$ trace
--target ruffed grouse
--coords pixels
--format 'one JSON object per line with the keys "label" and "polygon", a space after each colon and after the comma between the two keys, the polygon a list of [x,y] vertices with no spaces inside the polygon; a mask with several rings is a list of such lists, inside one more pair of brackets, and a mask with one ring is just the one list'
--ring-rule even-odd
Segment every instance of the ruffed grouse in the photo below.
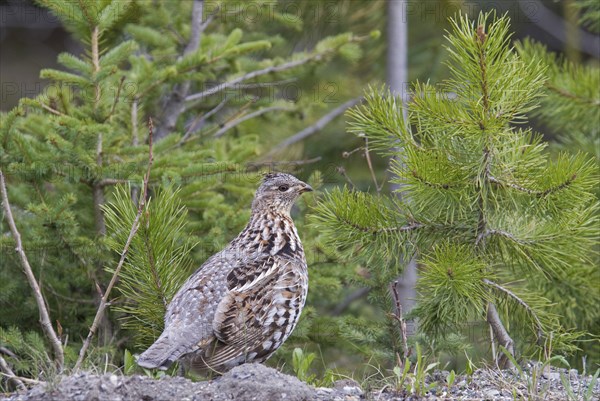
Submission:
{"label": "ruffed grouse", "polygon": [[185,367],[194,371],[204,373],[210,372],[221,373],[243,363],[264,361],[274,353],[289,336],[297,323],[306,298],[308,286],[308,273],[304,252],[296,229],[290,216],[291,207],[301,194],[313,190],[309,185],[288,174],[280,173],[266,174],[253,199],[250,221],[240,234],[220,252],[212,256],[191,276],[174,297],[168,306],[165,318],[165,329],[153,345],[141,354],[137,362],[141,367],[166,369],[175,361],[181,359]]}

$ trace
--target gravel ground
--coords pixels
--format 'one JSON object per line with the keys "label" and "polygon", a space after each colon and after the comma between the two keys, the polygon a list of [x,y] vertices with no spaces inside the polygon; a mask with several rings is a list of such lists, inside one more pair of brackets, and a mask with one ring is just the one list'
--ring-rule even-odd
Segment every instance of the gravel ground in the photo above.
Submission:
{"label": "gravel ground", "polygon": [[[86,373],[65,377],[55,383],[35,386],[25,393],[14,393],[0,397],[3,401],[226,401],[351,401],[374,400],[386,401],[399,400],[512,400],[517,399],[555,401],[568,401],[568,395],[561,381],[561,372],[570,379],[570,386],[577,399],[585,400],[584,395],[592,378],[578,375],[576,371],[570,371],[554,369],[541,376],[535,385],[512,374],[483,370],[476,371],[471,377],[457,376],[450,389],[445,385],[448,372],[439,371],[427,378],[427,383],[438,383],[434,389],[420,397],[402,392],[398,392],[389,386],[377,391],[363,392],[358,384],[351,380],[340,380],[331,388],[314,388],[292,376],[283,374],[274,369],[258,364],[248,364],[237,367],[219,378],[205,382],[194,382],[177,376],[158,380],[143,376],[97,375]],[[600,400],[600,383],[596,383],[588,400]]]}

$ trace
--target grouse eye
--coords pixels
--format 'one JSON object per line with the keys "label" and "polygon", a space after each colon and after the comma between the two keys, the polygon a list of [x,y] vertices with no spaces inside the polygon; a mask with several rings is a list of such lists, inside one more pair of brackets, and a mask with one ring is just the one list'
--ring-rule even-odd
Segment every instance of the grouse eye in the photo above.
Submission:
{"label": "grouse eye", "polygon": [[279,191],[284,192],[288,190],[289,188],[289,186],[287,185],[280,185],[278,188]]}

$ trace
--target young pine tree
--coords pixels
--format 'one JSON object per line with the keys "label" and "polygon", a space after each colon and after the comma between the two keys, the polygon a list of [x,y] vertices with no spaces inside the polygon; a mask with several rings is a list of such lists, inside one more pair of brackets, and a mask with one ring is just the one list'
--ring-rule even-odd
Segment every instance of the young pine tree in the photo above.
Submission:
{"label": "young pine tree", "polygon": [[[495,18],[494,14],[480,14],[475,22],[462,15],[452,20],[452,32],[447,35],[451,77],[435,86],[428,83],[415,83],[408,109],[408,121],[404,121],[400,99],[372,88],[366,95],[366,103],[350,111],[350,132],[367,137],[371,147],[392,159],[393,182],[401,184],[400,196],[375,195],[347,189],[335,189],[314,209],[316,222],[330,243],[347,256],[360,260],[368,270],[372,288],[380,294],[379,301],[392,311],[391,297],[385,297],[390,281],[403,269],[399,263],[417,254],[420,266],[416,315],[419,321],[419,329],[433,338],[448,338],[450,334],[460,332],[466,322],[486,320],[493,334],[493,341],[514,355],[516,338],[520,349],[530,355],[543,344],[555,350],[573,350],[572,340],[578,334],[566,331],[547,300],[540,294],[532,291],[528,283],[584,273],[591,262],[598,233],[597,217],[598,202],[593,191],[598,182],[593,163],[588,156],[563,154],[551,161],[541,137],[526,126],[526,114],[536,108],[544,86],[544,65],[535,58],[526,61],[511,48],[508,17]],[[398,333],[390,331],[387,340],[392,352],[398,351]],[[497,350],[501,366],[511,362]]]}
{"label": "young pine tree", "polygon": [[[521,58],[527,61],[539,60],[545,67],[544,97],[540,99],[540,107],[531,112],[537,121],[541,122],[555,141],[554,149],[588,153],[595,157],[597,169],[600,159],[600,68],[595,61],[576,63],[548,51],[544,45],[530,40],[517,43],[516,48]],[[600,311],[597,306],[600,302],[600,255],[595,251],[593,264],[577,262],[578,266],[548,280],[535,280],[527,284],[548,298],[554,305],[554,309],[564,327],[577,327],[590,333],[597,333],[579,344],[581,349],[574,359],[575,364],[583,360],[580,356],[587,356],[588,368],[592,368],[600,359],[600,342],[596,336],[600,331]],[[600,32],[600,3],[593,1],[582,0],[575,3],[582,11],[580,22],[596,33]],[[600,196],[600,186],[596,186],[596,196]],[[571,274],[575,270],[579,274]]]}

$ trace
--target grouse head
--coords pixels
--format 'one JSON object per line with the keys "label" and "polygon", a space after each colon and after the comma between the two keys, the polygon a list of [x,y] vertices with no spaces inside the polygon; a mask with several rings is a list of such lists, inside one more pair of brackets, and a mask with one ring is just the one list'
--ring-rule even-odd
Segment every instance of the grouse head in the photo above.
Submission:
{"label": "grouse head", "polygon": [[292,206],[296,200],[302,193],[313,191],[312,187],[304,182],[289,174],[283,173],[269,173],[264,175],[263,181],[256,193],[252,205],[253,211],[260,210],[270,210],[282,213],[289,214]]}

